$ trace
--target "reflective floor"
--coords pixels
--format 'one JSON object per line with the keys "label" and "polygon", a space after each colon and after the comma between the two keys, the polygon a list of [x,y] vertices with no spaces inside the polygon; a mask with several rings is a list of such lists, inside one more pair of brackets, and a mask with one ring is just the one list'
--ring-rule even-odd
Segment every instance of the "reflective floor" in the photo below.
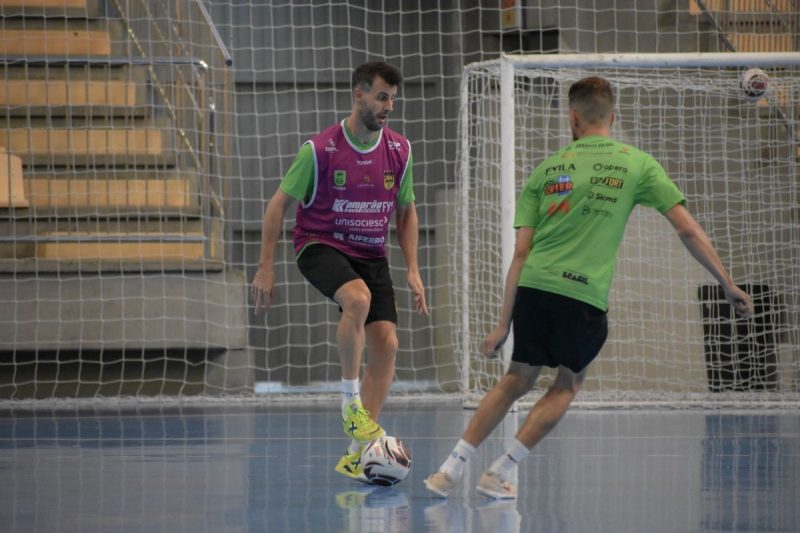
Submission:
{"label": "reflective floor", "polygon": [[586,532],[800,531],[800,413],[783,411],[750,412],[692,411],[572,411],[519,467],[519,501],[496,503],[481,497],[473,490],[479,474],[501,450],[518,422],[511,416],[479,450],[457,492],[448,500],[431,498],[421,480],[442,463],[473,413],[454,405],[389,405],[381,418],[384,426],[410,446],[414,463],[409,478],[394,488],[371,488],[346,479],[332,471],[347,443],[337,422],[338,406],[270,407],[266,398],[263,406],[157,407],[116,410],[0,410],[0,530],[18,532],[197,531],[342,532]]}

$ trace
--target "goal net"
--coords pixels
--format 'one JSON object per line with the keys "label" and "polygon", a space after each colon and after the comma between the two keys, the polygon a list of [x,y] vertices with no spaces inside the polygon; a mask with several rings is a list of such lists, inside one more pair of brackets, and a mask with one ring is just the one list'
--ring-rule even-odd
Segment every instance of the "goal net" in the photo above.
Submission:
{"label": "goal net", "polygon": [[[454,341],[462,358],[461,383],[469,398],[476,399],[501,376],[510,357],[511,342],[507,342],[500,360],[489,361],[478,356],[482,339],[495,326],[501,307],[503,284],[514,241],[514,203],[529,174],[547,155],[573,141],[566,118],[567,92],[572,82],[592,74],[607,78],[615,89],[617,118],[612,131],[617,139],[653,154],[687,197],[689,210],[705,229],[732,275],[754,298],[756,313],[752,320],[734,319],[714,279],[692,259],[665,218],[652,209],[637,207],[631,216],[621,248],[610,299],[608,342],[589,370],[582,400],[603,402],[734,403],[796,400],[800,375],[800,339],[797,326],[800,316],[800,234],[798,230],[798,98],[800,87],[796,54],[643,54],[637,55],[504,56],[501,60],[469,64],[462,78],[459,162],[458,203],[453,214],[457,231],[451,236],[453,284],[457,289],[457,312],[454,317]],[[770,75],[769,91],[761,98],[746,98],[739,84],[742,72],[756,66]],[[548,386],[545,378],[536,389]]]}

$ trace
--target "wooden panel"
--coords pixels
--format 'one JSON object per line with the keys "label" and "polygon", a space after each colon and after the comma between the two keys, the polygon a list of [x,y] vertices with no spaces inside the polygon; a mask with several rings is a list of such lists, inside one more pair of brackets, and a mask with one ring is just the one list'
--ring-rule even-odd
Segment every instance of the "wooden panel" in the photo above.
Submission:
{"label": "wooden panel", "polygon": [[25,196],[22,172],[22,164],[21,159],[17,156],[0,152],[0,207],[27,207],[29,204]]}
{"label": "wooden panel", "polygon": [[89,105],[98,106],[133,106],[136,102],[136,83],[115,80],[103,81],[73,80],[15,80],[0,81],[0,106],[85,106]]}
{"label": "wooden panel", "polygon": [[[774,10],[781,13],[791,13],[792,7],[789,0],[773,0],[770,2],[763,0],[705,0],[704,4],[709,11],[714,12],[743,13],[772,13],[773,9],[770,5],[774,6]],[[702,11],[695,0],[690,0],[689,5],[690,14],[699,15]]]}
{"label": "wooden panel", "polygon": [[15,7],[38,8],[68,8],[72,9],[79,8],[87,8],[87,0],[0,0],[0,7]]}
{"label": "wooden panel", "polygon": [[12,130],[0,130],[0,145],[9,147],[10,151],[18,154],[37,155],[160,155],[163,151],[161,130],[148,129],[81,130],[47,129],[14,129]]}
{"label": "wooden panel", "polygon": [[187,207],[191,205],[190,180],[180,179],[146,180],[112,180],[98,179],[94,180],[78,179],[27,179],[25,183],[25,191],[32,206],[41,207],[60,207],[67,206],[81,208],[107,208],[131,206],[144,207]]}
{"label": "wooden panel", "polygon": [[[36,243],[36,257],[43,259],[77,260],[84,259],[133,260],[182,259],[199,259],[203,257],[205,246],[203,240],[198,240],[203,234],[187,234],[178,236],[195,239],[190,241],[152,241],[146,240],[167,236],[166,234],[150,234],[136,235],[143,241],[114,240],[115,237],[130,239],[131,235],[95,234],[96,235],[84,234],[88,238],[96,237],[98,239],[79,242],[71,241],[41,241]],[[40,235],[44,237],[75,237],[76,234],[54,233]]]}
{"label": "wooden panel", "polygon": [[763,34],[741,33],[734,33],[727,35],[730,41],[738,52],[789,52],[794,51],[794,36],[789,34]]}
{"label": "wooden panel", "polygon": [[5,29],[0,32],[0,55],[40,55],[63,56],[109,56],[111,52],[111,41],[109,33],[104,31],[52,30],[27,30]]}

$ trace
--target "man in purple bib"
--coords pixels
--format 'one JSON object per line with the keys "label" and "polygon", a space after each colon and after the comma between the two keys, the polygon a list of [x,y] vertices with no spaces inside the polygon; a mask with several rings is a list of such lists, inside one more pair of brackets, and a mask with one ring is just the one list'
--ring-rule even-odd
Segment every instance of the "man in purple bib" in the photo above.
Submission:
{"label": "man in purple bib", "polygon": [[[386,433],[377,420],[393,379],[398,342],[396,333],[397,313],[385,246],[388,240],[389,221],[395,211],[398,240],[407,264],[407,282],[414,296],[416,312],[428,314],[417,258],[418,220],[414,203],[411,150],[409,140],[385,126],[403,77],[396,68],[383,62],[370,62],[357,67],[352,76],[354,103],[351,114],[339,123],[329,127],[305,143],[267,206],[263,223],[260,262],[252,284],[256,312],[270,305],[274,286],[274,252],[287,207],[294,201],[298,201],[293,239],[298,267],[305,278],[323,294],[337,303],[341,309],[337,338],[342,375],[342,421],[345,432],[352,440],[347,452],[335,466],[336,471],[351,478],[366,481],[359,459],[364,444]],[[363,382],[359,385],[360,357],[366,345],[369,355]]]}

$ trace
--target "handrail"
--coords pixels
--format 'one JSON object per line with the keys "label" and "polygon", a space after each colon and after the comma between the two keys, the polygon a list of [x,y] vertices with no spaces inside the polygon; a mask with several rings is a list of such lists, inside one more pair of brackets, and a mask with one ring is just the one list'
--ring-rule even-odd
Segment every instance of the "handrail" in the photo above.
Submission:
{"label": "handrail", "polygon": [[7,55],[0,57],[0,64],[6,64],[11,65],[20,63],[38,65],[42,64],[53,65],[67,65],[84,66],[88,65],[125,66],[129,65],[142,66],[173,66],[194,65],[205,72],[209,70],[208,64],[203,60],[196,58],[145,57],[133,58],[85,57],[81,58],[65,57],[55,58],[48,56],[33,56]]}
{"label": "handrail", "polygon": [[714,16],[710,12],[705,4],[705,0],[694,0],[702,12],[704,17],[713,27],[717,33],[718,37],[725,46],[730,52],[736,52],[735,47],[727,37]]}
{"label": "handrail", "polygon": [[[229,83],[232,58],[209,14],[201,0],[111,0],[122,18],[132,51],[142,57],[142,64],[148,65],[156,91],[160,93],[168,112],[175,122],[175,131],[187,154],[201,174],[199,186],[202,199],[204,234],[211,236],[211,219],[218,215],[223,218],[223,232],[229,229],[225,223],[224,195],[220,196],[212,181],[218,172],[217,166],[221,157],[218,151],[215,114],[217,103],[222,103],[223,114],[227,108],[227,96],[225,92]],[[187,107],[181,117],[187,112],[194,112],[197,120],[197,139],[191,139],[169,97],[164,93],[160,78],[146,58],[151,55],[173,55],[187,59],[201,57],[203,68],[193,70],[195,76],[202,79],[195,91],[188,95]],[[187,73],[177,69],[175,83],[181,86],[194,86],[194,82],[185,77]],[[183,27],[184,23],[203,26],[198,34],[190,27]],[[169,61],[165,64],[173,66],[184,64],[179,60]]]}
{"label": "handrail", "polygon": [[222,39],[205,6],[201,0],[194,0],[198,7],[206,23],[209,28],[216,43],[224,59],[227,66],[232,66],[233,62],[232,57],[229,52]]}

